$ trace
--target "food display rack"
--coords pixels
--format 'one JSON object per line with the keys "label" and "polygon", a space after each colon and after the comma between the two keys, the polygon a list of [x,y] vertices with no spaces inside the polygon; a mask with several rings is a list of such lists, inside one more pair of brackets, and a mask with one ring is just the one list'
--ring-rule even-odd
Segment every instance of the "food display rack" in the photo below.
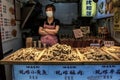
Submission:
{"label": "food display rack", "polygon": [[[12,80],[53,80],[81,80],[79,79],[86,80],[120,80],[120,76],[119,78],[120,72],[120,53],[120,47],[115,46],[109,47],[105,47],[97,48],[93,47],[77,48],[71,48],[70,46],[66,46],[62,45],[62,47],[57,47],[56,49],[56,45],[53,49],[53,47],[41,49],[35,48],[23,48],[6,57],[0,61],[1,64],[8,65],[12,65]],[[106,59],[104,60],[105,57],[108,57],[106,61]],[[92,55],[89,55],[90,54]],[[94,55],[95,54],[97,55]],[[96,60],[93,60],[94,59]]]}
{"label": "food display rack", "polygon": [[[0,61],[1,64],[8,64],[12,65],[17,64],[26,65],[24,64],[38,65],[43,64],[41,65],[54,64],[58,64],[56,65],[62,64],[60,65],[67,64],[120,64],[120,47],[115,46],[111,47],[107,47],[95,48],[91,47],[79,48],[73,48],[69,47],[69,48],[65,50],[67,51],[63,50],[66,47],[64,46],[63,45],[61,49],[56,48],[56,46],[55,47],[56,49],[55,50],[51,48],[37,49],[39,48],[23,48],[17,51],[10,55],[9,55]],[[63,52],[59,51],[62,50]]]}

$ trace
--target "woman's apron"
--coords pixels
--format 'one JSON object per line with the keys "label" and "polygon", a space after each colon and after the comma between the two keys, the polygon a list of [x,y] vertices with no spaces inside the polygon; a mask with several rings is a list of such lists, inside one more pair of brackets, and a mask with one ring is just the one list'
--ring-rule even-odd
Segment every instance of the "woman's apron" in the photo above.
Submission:
{"label": "woman's apron", "polygon": [[[41,36],[41,40],[42,44],[46,44],[46,46],[51,46],[57,43],[58,41],[57,36],[55,35],[44,35],[46,36]],[[56,25],[55,27],[55,22],[54,25],[47,25],[44,21],[44,25],[43,28],[50,29],[55,29]]]}

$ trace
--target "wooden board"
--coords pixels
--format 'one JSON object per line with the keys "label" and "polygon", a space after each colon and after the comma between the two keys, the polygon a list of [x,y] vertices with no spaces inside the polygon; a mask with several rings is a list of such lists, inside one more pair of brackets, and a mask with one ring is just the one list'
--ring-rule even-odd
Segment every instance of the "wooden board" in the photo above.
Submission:
{"label": "wooden board", "polygon": [[100,48],[97,48],[88,47],[84,48],[78,48],[77,50],[79,54],[81,57],[80,56],[81,60],[86,61],[112,61],[119,60],[119,58],[115,55],[109,54],[111,53],[107,54],[109,53],[105,51]]}
{"label": "wooden board", "polygon": [[[87,57],[82,54],[84,53],[80,53],[79,49],[84,49],[82,48],[72,48],[72,53],[76,55],[78,55],[79,59],[80,60],[70,61],[63,61],[55,60],[57,61],[51,60],[45,61],[41,60],[43,54],[44,56],[44,54],[47,55],[49,54],[46,54],[47,48],[45,49],[37,49],[40,50],[40,55],[36,56],[35,60],[11,60],[11,57],[15,57],[13,58],[19,57],[14,55],[18,55],[19,54],[20,56],[20,53],[16,53],[20,51],[19,50],[10,55],[1,60],[0,59],[0,64],[120,64],[120,59],[118,58],[114,55],[109,54],[111,53],[106,52],[106,53],[111,55],[113,57],[116,59],[113,61],[109,60],[111,61],[107,60],[100,61],[94,60],[96,61],[90,61],[90,60],[86,58]],[[25,49],[23,48],[21,49],[20,50],[21,50]]]}

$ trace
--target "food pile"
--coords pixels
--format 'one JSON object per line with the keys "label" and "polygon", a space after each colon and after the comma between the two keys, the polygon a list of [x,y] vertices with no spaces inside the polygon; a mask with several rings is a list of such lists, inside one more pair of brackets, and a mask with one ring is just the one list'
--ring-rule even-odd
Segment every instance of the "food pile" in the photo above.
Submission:
{"label": "food pile", "polygon": [[103,47],[102,49],[109,53],[113,55],[115,55],[120,58],[120,47],[114,46],[110,47]]}
{"label": "food pile", "polygon": [[78,62],[78,61],[82,62],[80,61],[111,61],[120,60],[119,57],[120,59],[120,47],[110,47],[112,48],[104,47],[100,48],[94,47],[76,48],[70,48],[72,47],[65,44],[56,44],[51,47],[46,48],[42,49],[34,48],[30,47],[32,48],[23,48],[4,58],[5,61],[16,61],[21,62],[19,61],[24,62],[42,62],[40,61],[47,62],[65,61],[69,62],[74,61],[72,62],[76,61]]}
{"label": "food pile", "polygon": [[16,60],[19,61],[17,60],[22,61],[30,61],[37,60],[39,56],[42,51],[39,50],[34,48],[25,48],[21,49],[17,51],[13,54],[8,57],[9,60]]}
{"label": "food pile", "polygon": [[41,61],[80,61],[80,58],[75,49],[72,49],[71,46],[68,46],[64,44],[63,45],[57,44],[54,45],[46,50],[46,51],[41,57]]}
{"label": "food pile", "polygon": [[91,47],[88,47],[84,48],[78,49],[81,55],[82,54],[85,58],[85,60],[92,61],[106,61],[111,60],[112,61],[116,60],[114,57],[107,53],[103,51],[99,48]]}

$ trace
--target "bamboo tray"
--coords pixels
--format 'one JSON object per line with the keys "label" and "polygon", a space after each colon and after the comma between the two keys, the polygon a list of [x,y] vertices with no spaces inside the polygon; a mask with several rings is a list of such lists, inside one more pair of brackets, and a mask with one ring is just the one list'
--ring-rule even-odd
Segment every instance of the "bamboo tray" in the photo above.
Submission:
{"label": "bamboo tray", "polygon": [[[32,53],[38,54],[40,55],[35,55],[35,56],[34,60],[19,60],[20,55],[21,56],[24,56],[26,54],[27,56],[27,53],[20,53],[22,52],[19,52],[23,50],[27,48],[23,48],[19,50],[10,55],[7,56],[1,60],[0,59],[0,64],[13,64],[11,65],[16,64],[23,64],[21,65],[28,64],[26,65],[32,64],[36,65],[37,64],[58,64],[56,65],[63,64],[83,64],[81,65],[86,64],[120,64],[120,59],[118,57],[112,56],[115,60],[110,60],[96,61],[98,60],[90,61],[90,60],[85,57],[87,56],[85,56],[82,54],[81,54],[79,50],[81,48],[72,48],[72,54],[77,55],[78,55],[79,58],[77,60],[73,61],[67,60],[68,61],[53,60],[42,60],[43,56],[43,55],[47,55],[46,51],[48,50],[46,49],[35,49],[35,51],[40,51],[38,53],[34,52]],[[81,49],[83,49],[82,47]],[[16,59],[17,58],[19,59]]]}
{"label": "bamboo tray", "polygon": [[[31,61],[37,61],[41,56],[44,52],[47,49],[36,49],[36,48],[23,48],[16,51],[17,51],[11,54],[9,56],[6,57],[2,61],[11,61],[12,62],[12,61],[16,61],[16,62],[25,62],[26,61],[26,62],[28,61],[31,62]],[[24,57],[24,59],[22,59]],[[32,56],[30,57],[30,56]],[[32,57],[34,57],[32,58]],[[21,58],[21,59],[20,59]],[[34,58],[34,59],[33,59]]]}
{"label": "bamboo tray", "polygon": [[119,61],[120,59],[116,56],[118,55],[114,55],[107,51],[103,50],[100,48],[93,48],[87,47],[85,48],[77,48],[77,50],[79,54],[81,57],[82,61],[99,61],[97,62],[101,61],[99,62],[104,61],[106,62],[107,61]]}
{"label": "bamboo tray", "polygon": [[60,61],[64,62],[62,61],[72,61],[70,62],[77,61],[81,61],[80,55],[79,54],[75,48],[72,48],[71,53],[69,54],[58,53],[58,55],[56,56],[52,53],[49,52],[51,51],[47,50],[44,52],[39,60],[40,61],[47,61],[51,62],[54,61],[52,62]]}
{"label": "bamboo tray", "polygon": [[102,50],[115,57],[120,60],[120,47],[116,46],[111,46],[113,47],[102,47]]}

